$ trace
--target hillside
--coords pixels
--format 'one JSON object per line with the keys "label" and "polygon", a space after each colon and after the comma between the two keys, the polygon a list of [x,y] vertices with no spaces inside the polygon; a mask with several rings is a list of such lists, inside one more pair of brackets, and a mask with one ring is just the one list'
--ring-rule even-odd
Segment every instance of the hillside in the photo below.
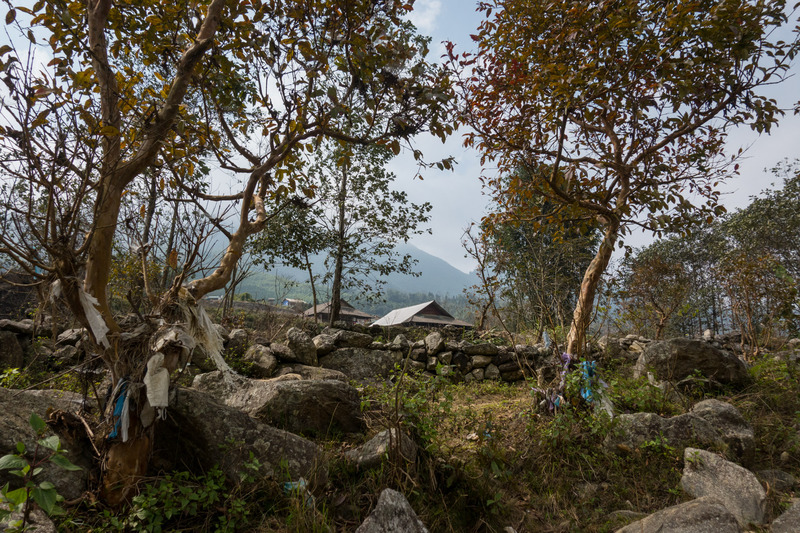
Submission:
{"label": "hillside", "polygon": [[[463,290],[478,282],[475,273],[464,273],[440,258],[427,253],[412,245],[408,244],[398,248],[400,252],[411,254],[418,262],[415,269],[422,274],[417,277],[408,275],[392,274],[387,277],[383,298],[388,305],[381,305],[381,302],[362,302],[360,306],[370,308],[365,310],[379,315],[385,306],[390,309],[401,305],[409,305],[430,299],[445,300],[453,302],[463,300]],[[255,265],[251,271],[251,275],[240,284],[237,293],[248,293],[255,299],[281,298],[288,297],[311,301],[311,290],[307,280],[307,273],[302,270],[279,266],[269,271]],[[314,273],[324,274],[324,256],[317,256],[314,262]],[[327,287],[321,285],[317,287],[319,301],[327,301],[329,292]]]}

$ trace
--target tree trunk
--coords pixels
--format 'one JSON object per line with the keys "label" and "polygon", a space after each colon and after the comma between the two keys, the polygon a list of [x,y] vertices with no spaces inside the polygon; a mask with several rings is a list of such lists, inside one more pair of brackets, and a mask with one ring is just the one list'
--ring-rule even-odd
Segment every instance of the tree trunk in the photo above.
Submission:
{"label": "tree trunk", "polygon": [[311,265],[308,254],[308,251],[304,246],[303,251],[306,267],[309,277],[309,282],[311,287],[312,293],[312,305],[314,321],[316,322],[318,318],[318,308],[317,310],[318,303],[316,291],[314,278]]}
{"label": "tree trunk", "polygon": [[620,224],[619,219],[613,219],[607,224],[601,244],[595,256],[590,263],[583,277],[577,303],[567,339],[567,346],[566,351],[574,357],[582,356],[586,342],[586,333],[593,313],[595,294],[601,278],[610,260],[618,235]]}
{"label": "tree trunk", "polygon": [[345,214],[345,204],[347,196],[347,187],[348,169],[346,164],[341,169],[341,181],[338,199],[338,217],[337,240],[337,247],[335,253],[335,263],[329,324],[333,326],[334,322],[338,321],[341,309],[341,290],[345,241],[345,231],[346,227]]}

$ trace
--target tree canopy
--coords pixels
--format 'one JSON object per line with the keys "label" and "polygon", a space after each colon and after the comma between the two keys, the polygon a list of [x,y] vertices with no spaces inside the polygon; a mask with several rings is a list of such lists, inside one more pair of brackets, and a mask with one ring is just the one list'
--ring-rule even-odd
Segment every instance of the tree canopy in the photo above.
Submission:
{"label": "tree canopy", "polygon": [[[762,95],[762,86],[782,80],[799,44],[775,39],[773,31],[787,22],[784,1],[748,1],[604,0],[584,1],[495,0],[479,4],[486,16],[475,38],[478,54],[458,54],[450,44],[451,65],[459,74],[463,108],[462,121],[472,128],[465,141],[481,150],[483,162],[497,166],[497,174],[483,176],[490,190],[540,196],[566,209],[579,211],[601,223],[605,234],[595,259],[586,270],[569,337],[568,349],[572,354],[582,351],[597,284],[620,237],[634,224],[658,232],[723,213],[716,184],[736,169],[723,150],[729,126],[747,124],[758,131],[768,132],[782,113],[775,101]],[[537,178],[531,183],[502,181],[522,165]]]}

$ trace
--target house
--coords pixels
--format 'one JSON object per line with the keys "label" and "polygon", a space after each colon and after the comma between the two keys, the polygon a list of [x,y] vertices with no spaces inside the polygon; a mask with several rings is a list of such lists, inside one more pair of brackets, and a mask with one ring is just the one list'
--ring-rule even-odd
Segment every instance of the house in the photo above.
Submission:
{"label": "house", "polygon": [[293,299],[285,298],[281,303],[281,307],[287,307],[295,311],[299,312],[303,311],[307,304],[304,300],[297,299]]}
{"label": "house", "polygon": [[401,325],[433,327],[454,326],[467,328],[473,326],[469,323],[456,319],[451,315],[439,304],[434,300],[428,302],[404,308],[393,310],[383,317],[373,323],[372,325],[385,326],[394,326]]}
{"label": "house", "polygon": [[[340,300],[341,307],[340,312],[340,320],[345,322],[357,324],[367,324],[373,321],[377,317],[356,309],[344,300]],[[330,311],[331,301],[326,303],[317,305],[317,319],[323,322],[329,321],[330,317]],[[304,317],[314,318],[314,308],[312,307],[303,313]]]}

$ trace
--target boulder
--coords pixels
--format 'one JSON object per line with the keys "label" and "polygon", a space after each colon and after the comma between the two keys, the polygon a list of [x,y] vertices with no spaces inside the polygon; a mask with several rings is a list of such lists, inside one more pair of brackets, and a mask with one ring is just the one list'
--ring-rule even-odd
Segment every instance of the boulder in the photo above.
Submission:
{"label": "boulder", "polygon": [[485,369],[484,374],[484,378],[488,380],[499,380],[501,376],[499,369],[493,364],[489,364]]}
{"label": "boulder", "polygon": [[[58,530],[53,522],[41,508],[34,506],[28,518],[24,531],[35,533],[57,533]],[[7,527],[12,524],[21,522],[24,514],[20,511],[16,511],[10,515],[4,520],[0,522],[0,531],[18,531]]]}
{"label": "boulder", "polygon": [[402,351],[407,352],[410,346],[410,343],[404,334],[398,334],[393,340],[390,346],[390,350],[398,350]]}
{"label": "boulder", "polygon": [[240,379],[234,386],[225,384],[220,373],[214,371],[205,377],[197,376],[192,387],[212,393],[228,406],[237,408],[262,421],[293,433],[325,436],[333,432],[348,434],[364,431],[364,423],[360,408],[361,404],[358,392],[349,384],[336,380],[303,380],[292,374],[284,375],[277,379],[263,380]]}
{"label": "boulder", "polygon": [[281,361],[294,362],[295,358],[290,348],[284,344],[276,343],[271,343],[269,346],[271,353]]}
{"label": "boulder", "polygon": [[493,356],[498,354],[499,350],[497,346],[493,344],[489,343],[485,343],[475,344],[464,343],[461,349],[465,354],[470,355],[478,355]]}
{"label": "boulder", "polygon": [[336,348],[335,341],[335,336],[328,334],[321,334],[313,337],[312,341],[316,347],[317,357],[322,356],[328,354]]}
{"label": "boulder", "polygon": [[13,333],[33,337],[35,329],[34,322],[32,319],[23,319],[18,321],[7,319],[0,319],[0,330],[9,331]]}
{"label": "boulder", "polygon": [[472,370],[472,358],[464,353],[458,352],[452,357],[451,361],[452,365],[458,368],[462,374],[466,374]]}
{"label": "boulder", "polygon": [[797,533],[800,528],[800,499],[796,498],[792,500],[792,506],[772,522],[771,527],[771,533]]}
{"label": "boulder", "polygon": [[253,372],[256,377],[263,378],[268,378],[272,376],[278,365],[278,361],[269,348],[260,344],[254,344],[248,348],[243,357],[244,361],[252,363],[253,367]]}
{"label": "boulder", "polygon": [[492,363],[492,356],[485,356],[479,355],[472,357],[472,364],[473,368],[484,368],[488,366],[488,365]]}
{"label": "boulder", "polygon": [[750,381],[747,367],[744,362],[733,354],[715,347],[701,340],[682,338],[675,338],[669,340],[650,343],[644,350],[638,359],[634,371],[634,377],[641,377],[651,370],[658,379],[677,382],[689,376],[698,370],[705,378],[710,378],[722,384],[743,385]]}
{"label": "boulder", "polygon": [[383,490],[375,508],[360,526],[356,529],[356,533],[427,533],[428,531],[406,499],[401,493],[388,488]]}
{"label": "boulder", "polygon": [[484,378],[485,374],[485,370],[482,368],[475,368],[470,374],[476,382],[477,381],[482,381]]}
{"label": "boulder", "polygon": [[298,364],[292,365],[284,365],[278,368],[274,375],[277,377],[289,374],[299,375],[302,379],[309,380],[327,380],[332,379],[348,383],[349,381],[346,375],[338,371],[329,369]]}
{"label": "boulder", "polygon": [[445,352],[440,352],[437,357],[442,363],[443,364],[448,365],[452,363],[453,357],[453,352],[451,351],[443,351]]}
{"label": "boulder", "polygon": [[395,449],[406,462],[415,463],[417,454],[417,446],[404,432],[398,432],[396,428],[383,430],[363,445],[344,454],[346,458],[362,469],[378,468],[384,460],[389,458],[390,449]]}
{"label": "boulder", "polygon": [[223,343],[227,343],[230,339],[229,330],[225,327],[220,324],[214,324],[214,327],[221,339],[222,339]]}
{"label": "boulder", "polygon": [[292,327],[286,332],[287,340],[287,344],[293,355],[289,361],[311,366],[318,366],[317,350],[316,346],[310,336],[304,331],[296,327]]}
{"label": "boulder", "polygon": [[67,345],[60,348],[53,352],[51,355],[54,360],[68,364],[78,362],[83,352],[79,352],[79,351],[76,347],[71,345]]}
{"label": "boulder", "polygon": [[0,330],[0,369],[13,368],[24,368],[24,356],[22,348],[18,342],[16,334],[6,330]]}
{"label": "boulder", "polygon": [[68,329],[63,332],[57,336],[56,341],[56,345],[67,345],[74,346],[80,341],[81,341],[85,334],[85,330],[82,328],[74,328],[72,329]]}
{"label": "boulder", "polygon": [[385,379],[394,371],[396,365],[401,362],[402,358],[400,352],[369,350],[358,348],[341,348],[319,359],[320,366],[342,372],[351,379],[362,381],[378,378]]}
{"label": "boulder", "polygon": [[749,464],[753,458],[755,446],[752,428],[735,408],[729,404],[715,400],[706,400],[699,403],[688,413],[669,418],[664,418],[652,413],[623,414],[618,416],[617,430],[606,438],[605,445],[610,450],[629,450],[638,448],[645,442],[657,439],[665,439],[667,444],[677,449],[679,453],[687,446],[698,445],[726,450],[730,458]]}
{"label": "boulder", "polygon": [[243,463],[249,461],[251,453],[261,464],[260,475],[283,482],[286,475],[295,480],[301,477],[323,483],[327,477],[320,450],[315,444],[290,432],[275,428],[248,415],[239,409],[224,405],[207,393],[190,389],[174,389],[170,402],[167,421],[161,422],[155,434],[154,453],[154,463],[166,469],[177,468],[203,472],[218,464],[231,482],[238,483]]}
{"label": "boulder", "polygon": [[229,332],[228,340],[225,346],[228,351],[238,355],[243,355],[248,344],[248,335],[246,330],[242,329],[234,329]]}
{"label": "boulder", "polygon": [[707,496],[719,499],[734,516],[741,527],[747,527],[750,523],[758,525],[763,524],[766,504],[766,493],[754,474],[745,468],[730,462],[711,452],[687,447],[684,452],[684,469],[680,484],[686,493],[696,498]]}
{"label": "boulder", "polygon": [[[0,388],[0,456],[17,453],[16,446],[17,442],[23,442],[29,454],[36,448],[36,436],[28,421],[33,413],[48,421],[50,411],[63,411],[69,414],[62,418],[73,417],[81,408],[84,402],[82,396],[76,393],[53,390],[13,390]],[[62,429],[63,425],[57,425],[55,430],[48,428],[45,437],[58,435],[63,448],[68,451],[64,454],[70,461],[84,469],[77,471],[66,471],[51,463],[46,464],[38,479],[52,482],[59,493],[68,500],[80,497],[87,488],[93,462],[90,443],[70,428]],[[0,472],[0,487],[9,481],[13,489],[20,484],[20,479],[4,470]]]}
{"label": "boulder", "polygon": [[444,338],[441,333],[437,331],[438,332],[433,332],[426,336],[424,340],[426,350],[429,355],[435,355],[442,351],[445,347],[445,342]]}
{"label": "boulder", "polygon": [[372,344],[373,340],[372,336],[367,334],[343,329],[341,330],[335,330],[334,338],[336,347],[343,347],[366,348]]}
{"label": "boulder", "polygon": [[789,473],[775,469],[769,469],[756,472],[756,476],[764,483],[768,484],[769,488],[775,491],[782,492],[787,492],[791,490],[797,482],[795,477]]}
{"label": "boulder", "polygon": [[741,529],[735,518],[722,502],[712,497],[703,497],[667,508],[657,512],[616,531],[616,533],[741,533]]}

